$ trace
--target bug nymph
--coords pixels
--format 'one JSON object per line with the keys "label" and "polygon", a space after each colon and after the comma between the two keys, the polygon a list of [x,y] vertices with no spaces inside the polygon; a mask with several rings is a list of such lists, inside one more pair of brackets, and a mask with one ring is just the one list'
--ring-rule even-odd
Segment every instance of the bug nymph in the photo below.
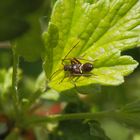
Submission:
{"label": "bug nymph", "polygon": [[70,60],[71,64],[72,65],[64,65],[64,71],[69,71],[71,75],[76,75],[74,76],[78,75],[76,76],[81,75],[81,76],[84,75],[86,76],[86,73],[90,72],[93,68],[93,64],[89,63],[86,63],[82,64],[78,59],[74,58],[73,58]]}
{"label": "bug nymph", "polygon": [[[80,61],[79,62],[80,58],[74,58],[76,57],[72,58],[67,58],[67,57],[72,50],[77,46],[79,42],[74,46],[73,46],[64,58],[63,60],[62,58],[62,63],[64,67],[63,69],[65,69],[63,70],[69,72],[69,75],[72,76],[87,76],[92,75],[88,73],[93,69],[93,64],[88,62],[86,63],[81,63]],[[69,62],[70,60],[70,64],[68,65],[63,62],[68,60]],[[86,59],[81,59],[81,60],[85,60]],[[88,61],[87,59],[86,61]]]}
{"label": "bug nymph", "polygon": [[83,64],[80,63],[72,63],[72,60],[71,61],[72,64],[70,65],[64,65],[64,71],[68,71],[72,74],[81,74],[82,73],[81,69],[81,65]]}
{"label": "bug nymph", "polygon": [[[64,78],[69,77],[73,77],[78,76],[76,77],[85,76],[90,76],[93,74],[91,73],[90,73],[93,69],[94,68],[92,63],[94,62],[92,61],[80,58],[73,57],[71,58],[67,58],[67,57],[73,49],[77,46],[79,42],[73,46],[62,60],[61,64],[62,62],[64,72],[67,72],[65,76],[64,77],[61,81],[60,84],[64,79]],[[62,70],[63,69],[60,69],[58,70],[51,75],[51,78],[58,72]],[[83,63],[79,60],[88,61],[90,62]],[[66,65],[65,62],[65,61],[67,61]]]}

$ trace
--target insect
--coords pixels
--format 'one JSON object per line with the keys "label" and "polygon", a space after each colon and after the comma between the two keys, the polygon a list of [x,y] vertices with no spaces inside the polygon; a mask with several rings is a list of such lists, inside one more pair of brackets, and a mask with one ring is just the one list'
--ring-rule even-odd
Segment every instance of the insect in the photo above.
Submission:
{"label": "insect", "polygon": [[72,74],[71,75],[75,76],[82,75],[80,76],[85,75],[86,77],[86,73],[90,72],[93,68],[93,64],[88,62],[89,63],[84,63],[84,64],[80,62],[77,58],[71,58],[70,62],[72,63],[68,65],[64,65],[64,71],[68,71]]}
{"label": "insect", "polygon": [[[73,76],[73,77],[75,76],[79,77],[77,76],[91,76],[92,74],[90,73],[93,69],[94,68],[92,63],[88,62],[84,63],[83,64],[80,60],[90,61],[85,59],[73,57],[74,58],[67,58],[67,57],[71,52],[79,43],[79,42],[77,43],[73,46],[62,60],[63,69],[61,69],[62,70],[66,71],[64,72],[69,72],[68,75],[63,78],[60,83],[68,76],[70,77]],[[70,64],[65,64],[64,61],[70,61]],[[61,71],[60,70],[60,69],[56,71],[56,72],[55,71],[51,77],[57,72],[57,71]]]}
{"label": "insect", "polygon": [[[64,67],[64,69],[63,67],[64,71],[66,71],[70,72],[70,75],[75,76],[83,76],[81,75],[85,76],[89,76],[90,75],[86,73],[92,72],[91,71],[93,68],[93,64],[89,62],[83,63],[82,63],[78,60],[82,58],[74,58],[76,57],[72,58],[67,58],[67,57],[72,50],[77,46],[79,42],[75,45],[74,45],[64,58],[62,59],[62,63]],[[70,62],[70,64],[69,65],[65,65],[64,62],[65,60],[69,60]],[[86,59],[81,59],[84,60]],[[86,61],[88,61],[87,59]]]}

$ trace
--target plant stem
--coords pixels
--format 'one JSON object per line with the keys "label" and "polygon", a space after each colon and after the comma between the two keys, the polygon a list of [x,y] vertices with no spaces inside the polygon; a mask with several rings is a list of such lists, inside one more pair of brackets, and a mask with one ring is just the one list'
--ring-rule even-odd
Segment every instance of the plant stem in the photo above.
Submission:
{"label": "plant stem", "polygon": [[18,93],[18,83],[17,80],[18,82],[17,72],[18,74],[17,70],[18,72],[19,57],[16,52],[15,49],[16,46],[15,45],[14,43],[13,50],[13,68],[12,83],[13,94],[14,106],[16,110],[19,102]]}
{"label": "plant stem", "polygon": [[88,113],[78,113],[66,114],[50,115],[46,117],[41,117],[35,116],[30,118],[28,122],[29,126],[31,124],[40,123],[49,122],[58,121],[71,120],[75,120],[79,119],[77,120],[88,119],[97,119],[97,120],[99,119],[103,119],[107,117],[108,118],[114,114],[114,112],[112,111],[107,111],[105,112]]}

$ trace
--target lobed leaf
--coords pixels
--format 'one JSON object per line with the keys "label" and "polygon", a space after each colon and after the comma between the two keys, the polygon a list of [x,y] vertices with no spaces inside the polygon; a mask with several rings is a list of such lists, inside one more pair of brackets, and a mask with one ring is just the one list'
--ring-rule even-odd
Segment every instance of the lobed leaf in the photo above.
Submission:
{"label": "lobed leaf", "polygon": [[[45,44],[45,48],[46,50],[44,59],[44,69],[46,73],[47,79],[50,80],[49,86],[60,92],[76,87],[87,86],[94,84],[111,85],[118,85],[125,81],[123,77],[133,72],[133,70],[137,67],[138,63],[129,56],[121,56],[121,51],[136,47],[140,44],[140,25],[140,0],[102,0],[96,1],[74,0],[57,0],[53,10],[48,30],[44,32],[43,37]],[[69,76],[63,71],[62,59],[66,57],[67,58],[79,57],[88,60],[93,63],[94,68],[92,71],[90,76],[76,76],[78,77]],[[84,60],[79,59],[80,62],[85,63]],[[77,44],[77,46],[72,49],[72,47]],[[70,64],[70,60],[65,63]]]}

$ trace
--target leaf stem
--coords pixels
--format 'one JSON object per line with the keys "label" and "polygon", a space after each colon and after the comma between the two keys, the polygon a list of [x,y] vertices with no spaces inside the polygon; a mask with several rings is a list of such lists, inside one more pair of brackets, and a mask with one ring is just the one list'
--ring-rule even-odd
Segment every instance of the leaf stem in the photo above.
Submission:
{"label": "leaf stem", "polygon": [[114,111],[107,111],[103,112],[89,113],[78,113],[66,114],[50,115],[45,117],[33,116],[28,120],[28,124],[30,125],[31,124],[42,123],[49,122],[58,121],[71,120],[75,120],[79,119],[77,120],[90,119],[95,119],[99,120],[97,119],[102,119],[111,117],[114,113]]}

